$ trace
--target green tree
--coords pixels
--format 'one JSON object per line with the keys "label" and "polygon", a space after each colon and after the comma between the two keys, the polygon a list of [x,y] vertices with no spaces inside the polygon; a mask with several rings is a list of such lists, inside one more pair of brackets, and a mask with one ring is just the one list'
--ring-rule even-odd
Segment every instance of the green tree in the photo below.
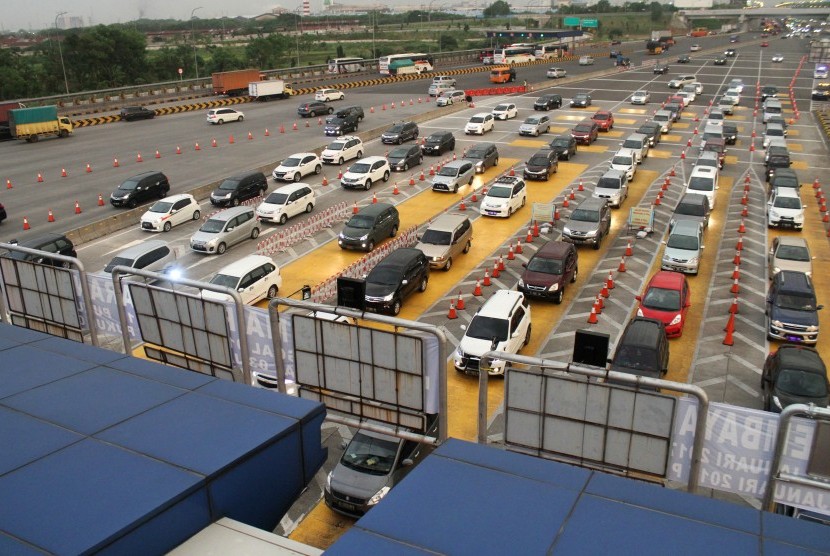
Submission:
{"label": "green tree", "polygon": [[[251,40],[245,48],[245,55],[248,65],[262,69],[267,69],[279,67],[281,61],[285,62],[292,59],[291,49],[292,38],[283,35],[273,34],[265,38],[256,38]],[[294,61],[296,64],[296,56],[293,56]]]}
{"label": "green tree", "polygon": [[483,15],[487,18],[492,17],[505,16],[511,14],[510,5],[503,0],[497,0],[495,2],[483,10]]}
{"label": "green tree", "polygon": [[345,57],[345,52],[343,47],[342,44],[338,44],[336,50],[336,57],[339,58]]}
{"label": "green tree", "polygon": [[230,48],[216,47],[210,47],[211,57],[206,66],[205,74],[217,72],[228,71],[238,69],[243,69],[244,64],[240,58]]}
{"label": "green tree", "polygon": [[609,0],[599,0],[594,6],[594,11],[597,13],[607,13],[613,11]]}
{"label": "green tree", "polygon": [[662,21],[663,17],[663,6],[658,2],[652,2],[650,5],[650,18],[652,22],[657,22]]}
{"label": "green tree", "polygon": [[458,50],[458,42],[454,36],[450,34],[445,33],[440,36],[439,43],[439,48],[441,52],[448,51]]}
{"label": "green tree", "polygon": [[129,85],[144,82],[148,75],[146,52],[146,37],[141,33],[132,29],[124,29],[114,26],[99,25],[82,31],[69,33],[62,44],[64,62],[71,90],[88,90]]}

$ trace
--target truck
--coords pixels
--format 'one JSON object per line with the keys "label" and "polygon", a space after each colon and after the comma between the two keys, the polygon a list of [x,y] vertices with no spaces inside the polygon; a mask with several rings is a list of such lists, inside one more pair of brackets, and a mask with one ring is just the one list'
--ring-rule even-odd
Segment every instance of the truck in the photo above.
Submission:
{"label": "truck", "polygon": [[212,73],[213,95],[219,95],[236,96],[248,94],[249,90],[249,83],[256,81],[261,81],[262,77],[259,70],[255,69],[247,69],[223,72]]}
{"label": "truck", "polygon": [[248,95],[259,101],[266,101],[275,98],[286,98],[292,94],[291,88],[287,86],[283,80],[267,80],[263,81],[253,81],[248,84]]}
{"label": "truck", "polygon": [[18,139],[24,139],[28,142],[37,142],[41,136],[56,135],[62,138],[70,135],[73,131],[73,124],[68,117],[58,115],[57,105],[14,109],[8,111],[10,135]]}
{"label": "truck", "polygon": [[671,30],[658,30],[651,32],[651,40],[659,42],[664,44],[664,46],[673,46],[675,43],[672,32]]}
{"label": "truck", "polygon": [[7,103],[0,103],[0,140],[7,140],[12,138],[9,128],[9,111],[13,109],[25,108],[24,104],[17,102],[9,102]]}
{"label": "truck", "polygon": [[418,74],[434,71],[431,63],[425,60],[420,60],[414,61],[410,59],[393,60],[389,65],[389,73],[394,76]]}
{"label": "truck", "polygon": [[650,40],[646,42],[646,47],[649,54],[662,54],[663,50],[663,47],[660,41]]}

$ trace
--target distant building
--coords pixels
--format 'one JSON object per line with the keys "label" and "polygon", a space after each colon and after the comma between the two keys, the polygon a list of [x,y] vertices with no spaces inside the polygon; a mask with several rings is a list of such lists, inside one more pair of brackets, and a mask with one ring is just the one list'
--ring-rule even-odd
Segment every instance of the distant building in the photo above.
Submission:
{"label": "distant building", "polygon": [[673,4],[676,8],[681,9],[707,9],[713,7],[713,0],[674,0]]}

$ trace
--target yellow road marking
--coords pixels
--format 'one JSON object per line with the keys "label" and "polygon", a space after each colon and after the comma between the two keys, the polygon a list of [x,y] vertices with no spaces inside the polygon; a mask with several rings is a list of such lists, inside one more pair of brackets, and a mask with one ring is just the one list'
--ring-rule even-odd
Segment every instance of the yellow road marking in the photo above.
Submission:
{"label": "yellow road marking", "polygon": [[621,138],[624,132],[620,131],[611,130],[609,131],[604,133],[605,138],[606,137],[613,138]]}
{"label": "yellow road marking", "polygon": [[594,144],[589,146],[580,145],[578,148],[579,151],[582,151],[596,153],[603,153],[609,151],[608,147],[601,145]]}
{"label": "yellow road marking", "polygon": [[682,137],[678,135],[672,134],[664,134],[662,137],[662,141],[674,143],[682,141]]}
{"label": "yellow road marking", "polygon": [[[619,113],[630,114],[643,115],[647,113],[649,111],[646,109],[624,108],[618,110]],[[632,122],[633,124],[633,119]]]}
{"label": "yellow road marking", "polygon": [[799,136],[800,134],[800,130],[794,129],[790,130],[788,130],[788,137],[795,136]]}
{"label": "yellow road marking", "polygon": [[565,127],[551,127],[550,129],[550,133],[557,134],[565,133],[565,132],[569,131],[569,128]]}
{"label": "yellow road marking", "polygon": [[666,159],[671,157],[672,153],[668,151],[655,149],[651,149],[649,152],[649,157],[652,157],[662,159]]}
{"label": "yellow road marking", "polygon": [[809,164],[805,161],[793,161],[791,167],[792,169],[796,169],[805,170],[809,169]]}
{"label": "yellow road marking", "polygon": [[687,122],[683,122],[683,123],[678,122],[673,124],[673,128],[678,129],[688,129],[691,125]]}
{"label": "yellow road marking", "polygon": [[548,142],[540,139],[518,139],[511,142],[510,145],[513,146],[535,148],[539,148],[543,147],[548,144]]}
{"label": "yellow road marking", "polygon": [[615,118],[615,123],[625,125],[631,125],[635,124],[637,120],[633,119],[621,118],[617,118],[616,120]]}

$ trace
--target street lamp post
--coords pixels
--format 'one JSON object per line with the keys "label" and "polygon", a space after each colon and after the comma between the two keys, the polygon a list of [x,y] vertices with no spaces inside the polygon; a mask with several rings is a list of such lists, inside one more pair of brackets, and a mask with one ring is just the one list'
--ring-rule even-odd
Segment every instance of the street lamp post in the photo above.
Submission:
{"label": "street lamp post", "polygon": [[301,64],[300,55],[300,27],[301,15],[300,10],[302,9],[302,5],[295,10],[297,17],[295,21],[296,27],[296,40],[297,62],[297,67],[299,68]]}
{"label": "street lamp post", "polygon": [[194,53],[194,62],[196,77],[198,80],[199,76],[197,50],[197,48],[194,33],[194,15],[197,10],[204,9],[201,7],[195,7],[191,12],[190,18],[191,22],[191,39],[193,43]]}
{"label": "street lamp post", "polygon": [[[66,93],[69,94],[68,80],[65,67],[64,62],[62,55],[62,49],[61,42],[58,38],[59,53],[62,70],[63,75],[64,79]],[[56,15],[55,19],[55,23],[56,35],[58,30],[58,19],[62,16],[67,14],[67,12],[61,12]]]}

